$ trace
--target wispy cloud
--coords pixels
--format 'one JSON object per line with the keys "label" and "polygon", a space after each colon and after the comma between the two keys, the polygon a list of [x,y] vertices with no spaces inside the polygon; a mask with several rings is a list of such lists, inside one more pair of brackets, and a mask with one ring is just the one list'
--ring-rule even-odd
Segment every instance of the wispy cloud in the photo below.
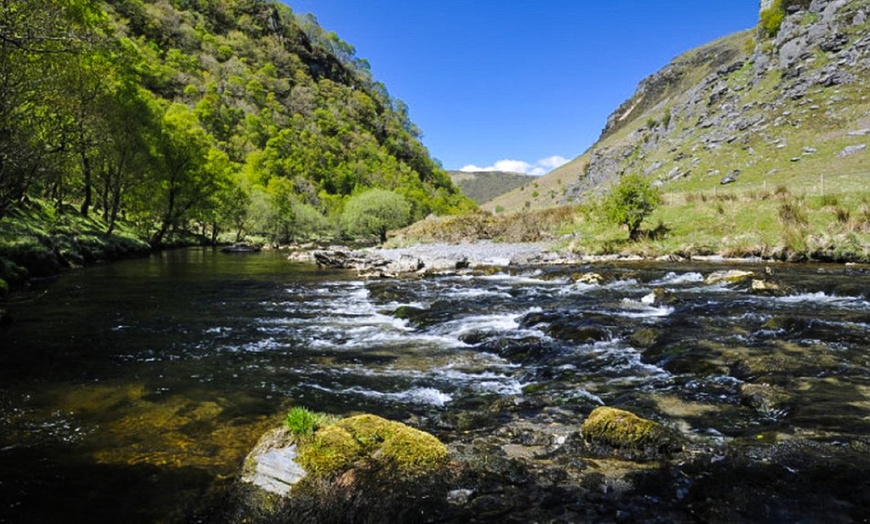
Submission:
{"label": "wispy cloud", "polygon": [[482,167],[471,164],[463,167],[461,171],[468,172],[491,171],[500,171],[522,173],[537,176],[541,176],[567,163],[569,160],[561,156],[556,155],[539,160],[534,164],[519,160],[506,159],[497,161],[493,165],[486,167]]}

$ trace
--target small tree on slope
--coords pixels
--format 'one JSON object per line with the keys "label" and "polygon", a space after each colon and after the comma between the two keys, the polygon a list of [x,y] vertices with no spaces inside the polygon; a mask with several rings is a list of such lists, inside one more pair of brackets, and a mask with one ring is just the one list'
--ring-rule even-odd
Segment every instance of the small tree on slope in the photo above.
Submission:
{"label": "small tree on slope", "polygon": [[606,219],[615,224],[627,226],[630,240],[637,240],[640,232],[640,226],[644,219],[652,213],[661,202],[661,196],[659,190],[655,187],[643,176],[639,174],[631,174],[621,178],[605,197],[602,206],[602,210]]}

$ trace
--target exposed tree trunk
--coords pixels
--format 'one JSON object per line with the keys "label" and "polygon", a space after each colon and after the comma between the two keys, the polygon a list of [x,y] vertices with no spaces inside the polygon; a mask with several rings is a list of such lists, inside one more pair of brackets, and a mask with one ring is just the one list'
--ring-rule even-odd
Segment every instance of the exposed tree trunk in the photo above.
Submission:
{"label": "exposed tree trunk", "polygon": [[90,159],[83,148],[81,154],[83,174],[84,194],[84,198],[80,210],[80,214],[85,217],[89,215],[89,210],[92,204],[92,181],[91,164]]}

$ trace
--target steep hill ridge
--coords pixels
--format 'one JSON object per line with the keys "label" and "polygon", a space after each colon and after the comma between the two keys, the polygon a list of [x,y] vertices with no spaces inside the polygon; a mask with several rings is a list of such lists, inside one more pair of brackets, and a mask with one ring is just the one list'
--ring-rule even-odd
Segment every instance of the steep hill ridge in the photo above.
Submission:
{"label": "steep hill ridge", "polygon": [[863,189],[867,184],[867,144],[870,140],[870,87],[865,80],[870,72],[870,3],[866,0],[814,0],[805,8],[791,7],[775,37],[764,35],[760,29],[752,29],[716,41],[679,56],[666,67],[642,81],[633,96],[614,111],[608,119],[599,141],[580,157],[540,179],[536,197],[529,188],[515,190],[487,204],[484,208],[515,210],[579,202],[600,192],[621,174],[640,171],[662,185],[666,192],[710,190],[727,182],[744,189],[783,185],[800,192],[821,193],[822,176],[828,181],[826,189],[847,192],[852,188]]}

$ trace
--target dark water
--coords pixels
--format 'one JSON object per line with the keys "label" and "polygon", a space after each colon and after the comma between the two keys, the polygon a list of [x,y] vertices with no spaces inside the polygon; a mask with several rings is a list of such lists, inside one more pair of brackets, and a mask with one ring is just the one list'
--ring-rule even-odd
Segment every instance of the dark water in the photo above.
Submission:
{"label": "dark water", "polygon": [[[522,269],[491,275],[447,276],[420,280],[360,281],[349,274],[318,271],[312,266],[290,264],[280,254],[229,255],[196,248],[77,271],[28,291],[13,309],[15,323],[0,330],[0,522],[118,521],[167,522],[204,520],[260,434],[293,404],[342,415],[365,410],[400,420],[429,421],[431,430],[448,440],[458,438],[445,420],[459,412],[483,410],[502,399],[526,397],[578,421],[598,404],[624,406],[674,426],[690,438],[752,443],[798,439],[850,447],[860,462],[870,437],[870,275],[866,268],[834,266],[773,266],[774,280],[786,289],[775,296],[752,294],[746,284],[704,284],[705,277],[727,265],[627,265]],[[599,284],[575,283],[576,273],[594,271],[604,278]],[[853,517],[861,512],[851,494],[844,497]],[[653,289],[666,290],[663,302],[652,302]],[[741,266],[761,277],[765,266]],[[841,503],[833,487],[830,505]],[[753,398],[751,386],[765,393]]]}

